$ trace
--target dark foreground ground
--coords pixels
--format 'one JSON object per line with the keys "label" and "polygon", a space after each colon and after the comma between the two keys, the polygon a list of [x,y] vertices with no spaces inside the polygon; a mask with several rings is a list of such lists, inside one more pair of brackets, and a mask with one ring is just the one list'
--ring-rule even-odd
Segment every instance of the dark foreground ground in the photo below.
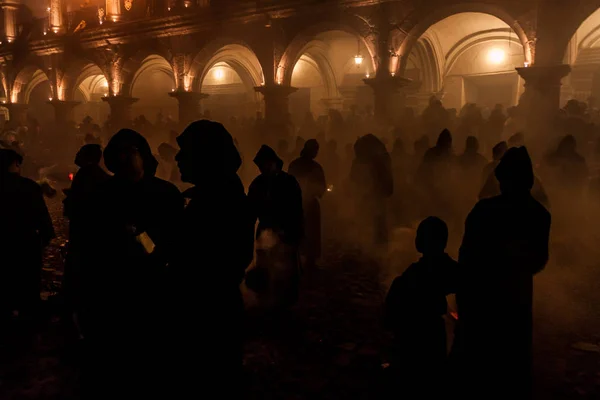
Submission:
{"label": "dark foreground ground", "polygon": [[[411,232],[405,231],[394,234],[392,251],[388,253],[378,252],[377,260],[348,245],[341,247],[331,232],[326,232],[325,259],[320,267],[304,277],[300,301],[286,320],[274,325],[249,315],[245,364],[249,381],[248,398],[265,399],[360,399],[375,398],[379,389],[389,338],[381,329],[381,305],[391,278],[403,268],[412,255]],[[591,272],[582,280],[581,275],[555,261],[536,280],[535,350],[536,399],[600,399],[600,338],[598,278],[594,266],[587,266]],[[12,332],[13,338],[0,346],[0,399],[77,399],[78,367],[76,352],[66,352],[59,317],[50,311],[44,321],[35,328]],[[49,297],[48,309],[53,310],[53,293],[60,289],[62,274],[61,246],[65,243],[65,221],[61,218],[60,201],[53,201],[50,205],[59,237],[47,252],[44,269],[45,297]],[[109,271],[102,279],[111,279]],[[493,354],[494,343],[487,349]],[[498,323],[503,323],[499,314]]]}

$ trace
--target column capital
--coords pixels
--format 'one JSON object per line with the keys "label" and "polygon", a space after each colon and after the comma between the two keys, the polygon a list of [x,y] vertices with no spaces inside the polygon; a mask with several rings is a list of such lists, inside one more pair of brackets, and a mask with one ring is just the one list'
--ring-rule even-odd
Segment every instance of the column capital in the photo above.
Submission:
{"label": "column capital", "polygon": [[299,89],[294,87],[285,85],[267,85],[263,86],[259,86],[254,88],[255,91],[264,95],[264,96],[287,97],[293,93],[294,93]]}
{"label": "column capital", "polygon": [[413,84],[413,80],[397,76],[385,75],[387,74],[379,75],[374,76],[376,77],[363,79],[363,82],[375,90],[396,91],[402,88],[410,86]]}
{"label": "column capital", "polygon": [[558,64],[560,65],[546,66],[536,66],[516,68],[517,73],[525,80],[525,84],[540,85],[554,85],[558,83],[571,72],[571,66],[566,64]]}
{"label": "column capital", "polygon": [[129,107],[135,103],[140,100],[137,98],[130,97],[126,96],[118,95],[116,96],[110,96],[102,97],[102,101],[108,103],[111,107],[116,106],[114,107],[124,106]]}
{"label": "column capital", "polygon": [[178,90],[178,91],[169,92],[168,95],[180,101],[199,101],[203,99],[207,98],[210,96],[209,94],[197,92],[189,91]]}

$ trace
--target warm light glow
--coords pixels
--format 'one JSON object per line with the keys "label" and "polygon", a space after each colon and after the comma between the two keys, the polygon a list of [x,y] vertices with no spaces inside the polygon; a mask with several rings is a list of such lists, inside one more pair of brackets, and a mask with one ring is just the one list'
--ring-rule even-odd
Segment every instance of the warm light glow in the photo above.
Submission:
{"label": "warm light glow", "polygon": [[391,76],[394,77],[395,76],[395,72],[391,72]]}
{"label": "warm light glow", "polygon": [[175,92],[175,89],[174,88],[170,91]]}
{"label": "warm light glow", "polygon": [[102,19],[101,21],[100,19],[99,24],[102,25],[103,23]]}
{"label": "warm light glow", "polygon": [[44,36],[48,34],[47,33],[45,30],[43,33]]}
{"label": "warm light glow", "polygon": [[112,21],[116,23],[118,21],[118,17],[117,16],[113,16],[112,19]]}
{"label": "warm light glow", "polygon": [[171,11],[171,7],[168,7],[168,11],[170,12]]}
{"label": "warm light glow", "polygon": [[221,69],[216,69],[214,73],[214,75],[215,79],[220,80],[222,80],[223,79],[225,75],[223,70]]}
{"label": "warm light glow", "polygon": [[51,97],[50,96],[48,100],[50,101],[53,101],[53,98]]}
{"label": "warm light glow", "polygon": [[354,59],[355,65],[358,66],[362,65],[364,58],[362,55],[359,54],[354,57]]}
{"label": "warm light glow", "polygon": [[505,51],[501,49],[495,48],[496,49],[491,49],[488,54],[488,61],[493,64],[497,65],[502,63],[505,61],[506,55]]}
{"label": "warm light glow", "polygon": [[524,67],[526,67],[526,68],[530,66],[530,63],[528,62],[524,62]]}
{"label": "warm light glow", "polygon": [[47,7],[47,12],[50,12],[51,10],[51,8],[49,7]]}
{"label": "warm light glow", "polygon": [[365,76],[367,77],[365,78],[370,78],[370,74],[368,73],[367,72]]}

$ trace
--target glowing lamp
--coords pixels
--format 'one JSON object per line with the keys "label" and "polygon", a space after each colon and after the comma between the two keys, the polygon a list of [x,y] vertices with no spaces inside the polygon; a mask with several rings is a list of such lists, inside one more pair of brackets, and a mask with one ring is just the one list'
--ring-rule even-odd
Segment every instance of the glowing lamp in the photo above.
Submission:
{"label": "glowing lamp", "polygon": [[495,48],[497,49],[491,49],[488,54],[488,61],[492,64],[496,64],[496,65],[500,64],[504,62],[506,57],[506,53],[501,49],[499,49]]}
{"label": "glowing lamp", "polygon": [[224,77],[224,71],[221,69],[216,69],[214,75],[217,80],[222,80]]}
{"label": "glowing lamp", "polygon": [[357,67],[361,66],[364,59],[365,58],[361,55],[359,54],[354,57],[354,60],[355,64]]}
{"label": "glowing lamp", "polygon": [[370,74],[368,73],[367,72],[365,76],[367,79],[370,78]]}
{"label": "glowing lamp", "polygon": [[524,62],[524,67],[527,68],[531,65],[530,64],[529,62]]}
{"label": "glowing lamp", "polygon": [[51,97],[50,96],[48,100],[50,101],[53,101],[53,98]]}

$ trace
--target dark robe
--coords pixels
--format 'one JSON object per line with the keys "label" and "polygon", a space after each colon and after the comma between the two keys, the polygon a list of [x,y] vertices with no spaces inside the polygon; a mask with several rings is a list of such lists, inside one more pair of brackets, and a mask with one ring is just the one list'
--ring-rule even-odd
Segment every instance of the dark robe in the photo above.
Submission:
{"label": "dark robe", "polygon": [[327,187],[323,169],[319,163],[308,157],[300,157],[292,162],[288,169],[289,174],[295,177],[299,184],[302,191],[304,218],[304,241],[303,245],[305,254],[314,261],[320,257],[321,253],[321,209],[319,200],[325,194]]}
{"label": "dark robe", "polygon": [[[487,177],[479,193],[479,200],[490,198],[500,195],[500,184],[497,179],[494,173],[495,168],[497,165],[497,161],[496,164]],[[550,204],[549,199],[541,182],[537,176],[534,176],[534,184],[531,193],[534,199],[548,209],[550,208]]]}
{"label": "dark robe", "polygon": [[394,280],[385,301],[385,320],[387,328],[393,332],[394,336],[393,368],[398,372],[398,379],[402,380],[401,389],[404,394],[423,395],[426,388],[434,388],[441,383],[443,370],[446,361],[447,347],[445,322],[443,317],[447,312],[447,295],[456,293],[458,278],[458,263],[446,254],[433,256],[423,256],[418,262],[413,264],[399,277]]}
{"label": "dark robe", "polygon": [[99,165],[88,165],[79,169],[74,178],[70,188],[66,192],[67,196],[63,202],[64,206],[64,214],[69,220],[69,240],[68,251],[65,263],[65,272],[63,286],[67,299],[71,307],[75,307],[81,298],[82,282],[82,274],[88,272],[85,267],[87,257],[94,257],[94,242],[89,240],[95,235],[93,231],[97,228],[94,223],[95,214],[100,212],[96,199],[102,186],[110,177]]}
{"label": "dark robe", "polygon": [[[242,182],[236,174],[205,182],[186,191],[185,195],[189,200],[179,227],[177,250],[174,261],[170,267],[173,321],[173,336],[172,363],[175,397],[183,398],[201,387],[199,394],[219,393],[228,398],[234,398],[242,395],[239,384],[242,380],[243,303],[240,288],[246,269],[252,261],[254,253],[254,224]],[[223,380],[232,383],[223,387]]]}
{"label": "dark robe", "polygon": [[[176,226],[184,207],[184,202],[180,192],[173,184],[151,176],[134,183],[115,176],[111,178],[102,186],[98,200],[98,214],[96,236],[95,262],[90,267],[90,272],[86,274],[84,304],[81,322],[84,333],[91,350],[88,389],[98,390],[95,380],[102,376],[101,372],[110,363],[110,375],[102,381],[101,388],[109,392],[117,389],[126,394],[151,392],[146,382],[158,379],[166,365],[164,361],[166,320],[167,290],[166,280],[168,255],[174,250]],[[145,233],[156,246],[150,254],[139,240]]]}
{"label": "dark robe", "polygon": [[281,171],[271,175],[261,174],[250,185],[248,196],[254,221],[258,220],[258,227],[256,232],[257,244],[257,251],[256,268],[250,271],[245,283],[254,290],[262,294],[261,302],[268,308],[285,309],[297,301],[300,268],[298,253],[299,246],[303,237],[303,220],[302,197],[300,186],[294,177]]}
{"label": "dark robe", "polygon": [[533,275],[542,270],[547,263],[551,217],[547,210],[527,192],[516,195],[503,195],[480,201],[468,216],[459,258],[461,279],[457,296],[459,323],[456,334],[455,345],[460,362],[459,375],[461,389],[477,397],[500,399],[511,398],[525,399],[531,396],[532,309]]}
{"label": "dark robe", "polygon": [[1,173],[0,178],[0,206],[1,212],[0,247],[2,276],[0,280],[0,312],[4,313],[16,310],[23,312],[35,311],[40,301],[42,257],[43,248],[54,238],[54,231],[49,213],[44,200],[41,187],[35,182],[27,178],[11,173]]}

